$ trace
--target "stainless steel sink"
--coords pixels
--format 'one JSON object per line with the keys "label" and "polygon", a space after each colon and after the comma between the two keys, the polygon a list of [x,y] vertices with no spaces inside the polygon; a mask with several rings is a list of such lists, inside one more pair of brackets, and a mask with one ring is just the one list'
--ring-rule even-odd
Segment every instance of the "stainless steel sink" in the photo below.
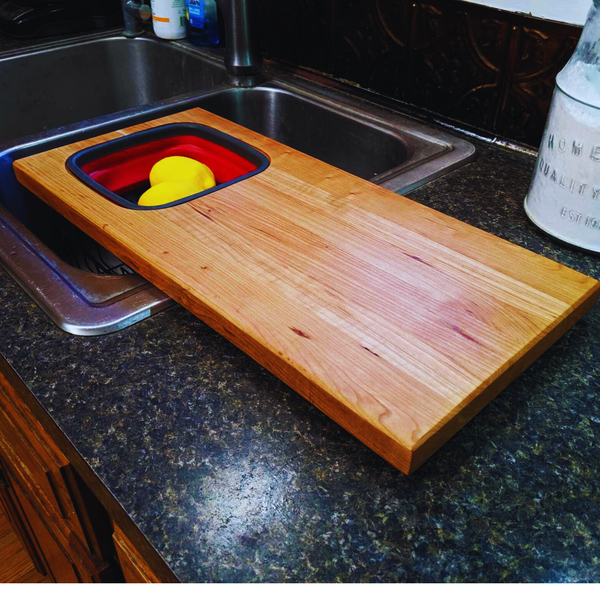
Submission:
{"label": "stainless steel sink", "polygon": [[0,262],[59,326],[73,334],[94,335],[123,328],[171,304],[171,300],[17,183],[11,166],[15,159],[96,135],[195,107],[203,108],[363,178],[393,190],[404,193],[474,158],[473,145],[428,125],[366,101],[271,69],[268,83],[248,90],[225,85],[226,73],[220,61],[210,54],[182,43],[165,43],[152,38],[125,39],[118,36],[94,35],[66,44],[48,45],[22,57],[0,54],[0,81],[11,81],[11,98],[0,97],[0,109],[11,115],[0,123]]}
{"label": "stainless steel sink", "polygon": [[117,32],[81,36],[71,40],[40,45],[29,51],[0,53],[0,263],[61,328],[77,335],[96,335],[120,329],[171,305],[173,301],[72,225],[17,183],[12,168],[15,159],[115,129],[119,126],[147,120],[145,112],[176,97],[195,95],[211,89],[226,79],[226,71],[220,62],[185,44],[163,42],[151,37],[125,38]]}
{"label": "stainless steel sink", "polygon": [[213,94],[199,102],[199,106],[209,111],[283,143],[323,161],[366,179],[370,179],[404,163],[409,156],[411,150],[405,140],[386,129],[375,127],[361,119],[356,119],[344,111],[334,110],[322,104],[316,104],[301,96],[275,86],[250,89],[233,89]]}
{"label": "stainless steel sink", "polygon": [[353,174],[399,193],[405,193],[474,158],[475,149],[472,144],[424,123],[406,117],[368,102],[306,82],[276,80],[266,85],[250,89],[237,88],[217,91],[203,95],[195,105]]}
{"label": "stainless steel sink", "polygon": [[0,55],[0,143],[131,108],[145,105],[190,92],[207,90],[226,80],[226,72],[218,65],[202,59],[195,53],[181,44],[168,44],[154,38],[142,37],[131,40],[118,35],[100,37],[96,35],[84,37],[68,44],[56,43],[40,46],[26,54],[18,53]]}

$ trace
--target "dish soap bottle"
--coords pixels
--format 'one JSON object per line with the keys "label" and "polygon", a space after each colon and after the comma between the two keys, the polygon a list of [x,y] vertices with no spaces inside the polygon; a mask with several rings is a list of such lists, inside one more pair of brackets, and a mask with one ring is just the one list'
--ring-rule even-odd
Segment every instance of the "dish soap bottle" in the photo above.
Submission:
{"label": "dish soap bottle", "polygon": [[571,59],[557,76],[555,90],[529,193],[525,201],[525,209],[528,216],[540,229],[565,242],[593,252],[600,252],[600,0],[594,0],[578,45]]}
{"label": "dish soap bottle", "polygon": [[153,28],[156,35],[161,38],[170,40],[179,39],[184,39],[186,35],[185,8],[185,0],[151,0]]}
{"label": "dish soap bottle", "polygon": [[202,46],[216,46],[219,42],[218,14],[217,7],[215,0],[186,0],[186,7],[188,38],[193,43]]}

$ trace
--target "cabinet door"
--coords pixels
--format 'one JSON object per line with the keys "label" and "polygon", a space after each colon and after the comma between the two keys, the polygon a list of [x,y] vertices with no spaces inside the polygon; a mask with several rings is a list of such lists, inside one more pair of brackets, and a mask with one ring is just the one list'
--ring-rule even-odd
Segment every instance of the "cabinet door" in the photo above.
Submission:
{"label": "cabinet door", "polygon": [[26,497],[0,463],[0,501],[4,512],[13,531],[18,537],[29,560],[27,568],[22,568],[22,573],[12,573],[11,582],[75,582],[79,581],[74,569],[52,537]]}
{"label": "cabinet door", "polygon": [[17,462],[13,465],[19,475],[26,479],[34,481],[46,500],[69,524],[70,529],[83,538],[83,532],[65,481],[64,473],[69,467],[68,460],[54,443],[19,396],[18,392],[0,371],[0,448],[4,448],[5,457],[11,462],[5,447],[9,446]]}
{"label": "cabinet door", "polygon": [[[18,506],[23,500],[22,510],[34,531],[34,535],[53,573],[59,577],[58,581],[65,582],[76,581],[93,582],[111,579],[109,562],[101,557],[99,550],[100,546],[84,503],[71,465],[46,432],[22,399],[19,392],[0,371],[0,458],[3,462],[6,479],[10,482],[12,500]],[[68,557],[71,566],[64,569],[53,565],[55,547],[59,549],[60,555]],[[21,393],[29,393],[25,388]],[[38,524],[42,525],[38,532]],[[108,533],[108,540],[112,542]]]}

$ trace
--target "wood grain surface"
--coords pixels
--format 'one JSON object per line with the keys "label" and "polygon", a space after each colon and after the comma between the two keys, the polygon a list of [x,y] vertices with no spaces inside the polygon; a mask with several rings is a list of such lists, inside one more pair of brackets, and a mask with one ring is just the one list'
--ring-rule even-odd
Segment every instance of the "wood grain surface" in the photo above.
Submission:
{"label": "wood grain surface", "polygon": [[25,583],[48,582],[52,580],[51,576],[41,574],[36,568],[24,545],[19,537],[15,528],[9,519],[6,513],[0,497],[0,584],[5,583]]}
{"label": "wood grain surface", "polygon": [[126,583],[161,583],[160,577],[155,574],[139,552],[119,527],[115,523],[113,536],[115,547]]}
{"label": "wood grain surface", "polygon": [[28,579],[30,576],[35,574],[35,568],[24,548],[16,533],[11,526],[1,504],[0,505],[0,583],[12,583]]}
{"label": "wood grain surface", "polygon": [[[20,182],[125,262],[259,362],[404,473],[413,471],[594,305],[600,291],[597,281],[335,168],[198,108],[16,161],[15,170]],[[134,211],[118,206],[91,190],[66,170],[65,159],[80,149],[153,126],[191,121],[211,126],[251,144],[271,157],[267,171],[240,183],[179,206],[153,211]]]}

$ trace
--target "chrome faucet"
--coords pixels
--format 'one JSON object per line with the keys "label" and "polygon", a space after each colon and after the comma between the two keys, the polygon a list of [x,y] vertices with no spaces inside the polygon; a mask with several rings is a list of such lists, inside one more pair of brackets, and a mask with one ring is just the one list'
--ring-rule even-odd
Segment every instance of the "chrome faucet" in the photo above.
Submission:
{"label": "chrome faucet", "polygon": [[146,22],[152,15],[151,8],[145,2],[138,0],[121,0],[125,27],[123,33],[124,37],[132,38],[144,33],[145,31],[138,20],[138,18]]}
{"label": "chrome faucet", "polygon": [[225,64],[229,74],[229,82],[240,87],[252,87],[262,82],[263,78],[261,74],[263,61],[258,42],[256,31],[254,0],[215,0],[220,9],[225,22],[226,42]]}

